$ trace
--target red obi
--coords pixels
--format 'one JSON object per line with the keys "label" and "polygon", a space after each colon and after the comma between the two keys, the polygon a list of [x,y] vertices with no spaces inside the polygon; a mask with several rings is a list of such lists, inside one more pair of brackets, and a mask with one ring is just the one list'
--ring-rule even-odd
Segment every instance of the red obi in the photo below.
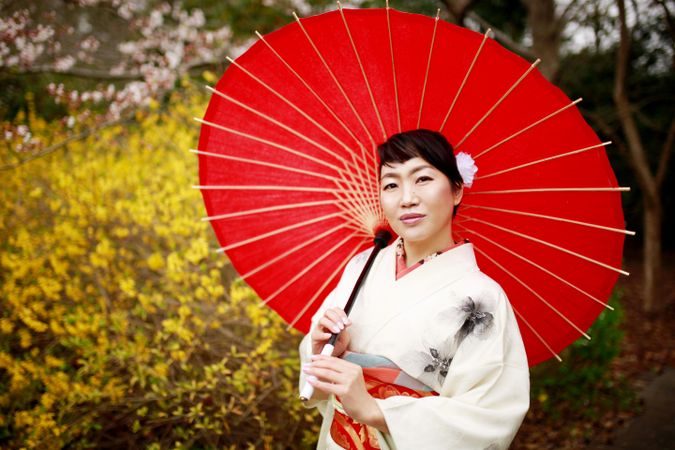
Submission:
{"label": "red obi", "polygon": [[[342,412],[339,402],[335,409],[330,431],[331,436],[335,443],[346,449],[356,449],[363,450],[380,449],[375,428],[356,422],[350,417]],[[401,371],[397,369],[376,367],[374,368],[363,368],[364,379],[368,393],[375,398],[384,399],[393,396],[408,396],[416,398],[439,395],[435,392],[418,390],[391,383]]]}

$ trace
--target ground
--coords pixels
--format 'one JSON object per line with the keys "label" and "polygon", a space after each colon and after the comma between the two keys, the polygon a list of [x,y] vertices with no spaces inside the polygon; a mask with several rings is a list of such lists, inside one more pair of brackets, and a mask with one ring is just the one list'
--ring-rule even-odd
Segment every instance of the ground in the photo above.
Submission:
{"label": "ground", "polygon": [[675,276],[675,252],[664,253],[661,280],[661,297],[651,313],[643,311],[641,297],[642,268],[640,256],[641,248],[634,243],[625,250],[624,268],[631,272],[630,277],[622,277],[616,287],[622,291],[622,302],[625,317],[622,327],[625,333],[620,355],[612,365],[612,376],[626,379],[629,387],[637,398],[627,409],[610,410],[594,420],[578,417],[553,418],[547,417],[537,408],[531,408],[512,446],[512,450],[533,449],[618,450],[664,449],[675,448],[675,404],[672,400],[675,384]]}

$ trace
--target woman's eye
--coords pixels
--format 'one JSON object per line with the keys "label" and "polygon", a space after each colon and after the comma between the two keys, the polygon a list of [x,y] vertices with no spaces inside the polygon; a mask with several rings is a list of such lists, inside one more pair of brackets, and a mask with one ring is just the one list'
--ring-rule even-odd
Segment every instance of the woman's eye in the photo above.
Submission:
{"label": "woman's eye", "polygon": [[421,182],[431,181],[432,179],[431,177],[425,176],[420,176],[417,180],[418,183]]}
{"label": "woman's eye", "polygon": [[385,185],[384,185],[382,189],[385,191],[390,190],[396,187],[396,184],[394,183],[389,183]]}

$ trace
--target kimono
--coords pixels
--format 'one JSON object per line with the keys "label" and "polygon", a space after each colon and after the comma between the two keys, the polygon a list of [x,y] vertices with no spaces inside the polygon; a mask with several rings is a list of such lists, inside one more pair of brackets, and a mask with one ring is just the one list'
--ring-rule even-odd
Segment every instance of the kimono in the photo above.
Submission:
{"label": "kimono", "polygon": [[[396,280],[396,241],[378,254],[350,314],[350,345],[343,358],[363,366],[366,385],[383,413],[390,433],[383,433],[372,427],[356,423],[343,413],[338,399],[331,395],[327,400],[310,400],[306,406],[318,408],[323,418],[317,449],[361,448],[366,449],[507,449],[529,407],[529,373],[526,354],[514,314],[506,296],[498,284],[479,270],[471,242],[461,245],[439,255]],[[348,264],[337,286],[328,296],[312,319],[313,328],[329,307],[344,307],[371,250],[367,250],[353,258]],[[301,363],[309,362],[312,353],[309,333],[300,344]],[[305,376],[301,371],[300,388],[305,384]]]}

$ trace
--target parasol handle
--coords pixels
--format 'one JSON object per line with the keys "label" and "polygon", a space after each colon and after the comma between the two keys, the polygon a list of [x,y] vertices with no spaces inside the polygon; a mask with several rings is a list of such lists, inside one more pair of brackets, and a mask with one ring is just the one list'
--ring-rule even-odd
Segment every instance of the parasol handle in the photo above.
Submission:
{"label": "parasol handle", "polygon": [[[362,284],[367,276],[374,261],[380,250],[386,246],[391,238],[391,233],[385,229],[381,229],[376,232],[374,239],[374,248],[369,257],[356,283],[344,308],[345,313],[349,315]],[[331,356],[340,333],[332,333],[328,341],[324,346],[320,354],[327,356]],[[312,397],[314,390],[313,386],[306,381],[300,393],[300,400],[306,402]],[[316,380],[315,376],[309,376],[308,380],[312,379]]]}
{"label": "parasol handle", "polygon": [[[310,383],[306,382],[305,383],[300,393],[300,399],[302,402],[306,402],[313,396],[314,388]],[[327,356],[331,356],[334,349],[334,345],[328,343],[324,345],[324,346],[320,354]],[[318,379],[314,376],[310,374],[307,378],[315,381]]]}

